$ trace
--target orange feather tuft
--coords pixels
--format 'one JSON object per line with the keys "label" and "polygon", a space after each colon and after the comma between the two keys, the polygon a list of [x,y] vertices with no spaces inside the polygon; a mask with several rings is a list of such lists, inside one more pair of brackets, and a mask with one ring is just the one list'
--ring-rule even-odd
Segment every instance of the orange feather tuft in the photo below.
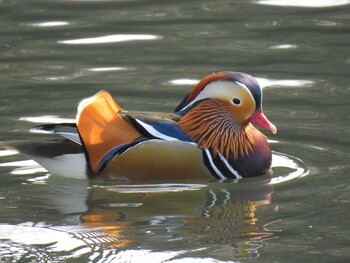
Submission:
{"label": "orange feather tuft", "polygon": [[141,135],[134,127],[123,119],[118,113],[122,109],[113,99],[109,93],[105,91],[101,91],[92,97],[84,100],[80,103],[77,118],[77,127],[82,140],[88,154],[90,167],[93,172],[97,172],[99,168],[100,163],[103,158],[110,150],[119,145],[130,143]]}

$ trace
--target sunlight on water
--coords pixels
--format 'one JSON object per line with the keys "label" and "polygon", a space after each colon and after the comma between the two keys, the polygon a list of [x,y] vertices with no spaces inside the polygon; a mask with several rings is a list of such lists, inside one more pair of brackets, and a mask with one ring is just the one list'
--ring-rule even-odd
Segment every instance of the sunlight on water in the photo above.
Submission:
{"label": "sunlight on water", "polygon": [[[111,255],[108,259],[109,260],[117,262],[126,262],[125,260],[132,262],[165,262],[165,263],[169,260],[174,258],[186,252],[184,251],[172,251],[154,252],[150,250],[145,250],[142,249],[138,250],[126,250],[119,253],[115,255]],[[192,261],[187,261],[190,262]]]}
{"label": "sunlight on water", "polygon": [[17,150],[12,150],[8,149],[8,150],[6,149],[4,150],[0,150],[0,157],[15,155],[19,153]]}
{"label": "sunlight on water", "polygon": [[[47,181],[50,175],[49,174],[45,174],[47,175],[35,177],[27,179],[27,182],[29,182],[33,184],[47,185]],[[39,171],[42,172],[43,172],[43,170]]]}
{"label": "sunlight on water", "polygon": [[69,22],[65,21],[47,21],[49,22],[44,22],[34,23],[28,24],[34,27],[55,27],[66,26],[70,24]]}
{"label": "sunlight on water", "polygon": [[291,80],[280,80],[261,78],[256,78],[256,79],[261,87],[264,88],[269,87],[299,87],[301,88],[306,86],[307,87],[311,86],[316,82],[309,80],[295,80],[297,79]]}
{"label": "sunlight on water", "polygon": [[65,65],[57,65],[53,66],[45,67],[46,73],[40,76],[33,76],[32,79],[47,82],[47,81],[54,82],[59,82],[72,80],[76,79],[80,79],[88,76],[91,77],[99,74],[105,72],[122,71],[130,68],[124,67],[114,67],[112,66],[87,68],[83,66],[72,69]]}
{"label": "sunlight on water", "polygon": [[[262,88],[269,87],[299,87],[312,86],[315,82],[311,80],[299,80],[295,79],[285,80],[282,79],[280,80],[255,77],[259,84]],[[201,80],[197,79],[174,79],[167,82],[171,85],[177,86],[186,85],[195,85]],[[275,46],[276,49],[294,48],[293,45],[281,45],[279,46]]]}
{"label": "sunlight on water", "polygon": [[88,71],[97,72],[101,72],[116,71],[126,70],[128,68],[122,67],[99,67],[95,68],[91,68],[87,69]]}
{"label": "sunlight on water", "polygon": [[162,37],[155,35],[135,34],[117,34],[115,35],[110,35],[98,37],[88,38],[75,39],[59,41],[59,43],[64,44],[76,45],[79,44],[96,44],[113,43],[129,41],[151,40],[161,39],[160,38]]}
{"label": "sunlight on water", "polygon": [[285,6],[304,7],[320,8],[346,5],[350,3],[350,1],[349,0],[262,0],[258,1],[255,1],[259,4],[265,5],[280,6]]}
{"label": "sunlight on water", "polygon": [[0,225],[0,239],[6,239],[23,244],[30,245],[49,245],[54,243],[53,249],[58,250],[67,250],[74,249],[74,247],[82,245],[81,241],[71,238],[69,234],[61,232],[47,228],[43,228],[39,223],[36,227],[33,222],[27,222],[19,225],[8,225],[4,224]]}
{"label": "sunlight on water", "polygon": [[[71,234],[62,231],[58,231],[53,229],[40,227],[35,226],[34,223],[29,222],[18,225],[5,225],[7,224],[0,225],[0,240],[6,240],[11,241],[13,247],[13,251],[9,253],[8,258],[13,256],[15,251],[17,257],[20,258],[28,253],[27,248],[30,252],[35,254],[35,251],[31,251],[34,247],[32,246],[45,246],[46,253],[59,252],[65,251],[63,252],[71,251],[81,248],[86,247],[84,241],[76,238]],[[80,254],[86,253],[90,249],[85,248],[80,250]],[[0,245],[0,251],[2,252],[3,260],[6,260],[7,256],[2,250]],[[21,247],[23,249],[17,249]],[[40,261],[40,256],[38,258]],[[21,255],[22,252],[24,255]],[[77,252],[75,251],[75,255]]]}
{"label": "sunlight on water", "polygon": [[[233,261],[222,261],[204,257],[188,257],[181,259],[176,257],[189,252],[187,250],[169,251],[153,251],[149,249],[128,249],[121,251],[116,250],[112,248],[105,247],[102,254],[98,249],[102,241],[106,244],[118,242],[118,237],[106,236],[97,229],[70,226],[62,227],[52,227],[28,222],[17,225],[10,225],[4,224],[0,225],[0,240],[7,240],[0,245],[1,262],[13,262],[25,258],[34,260],[40,262],[63,262],[69,259],[73,259],[90,253],[89,262],[130,262],[177,263],[198,263],[196,262],[206,263],[235,262]],[[194,253],[204,249],[196,249],[192,251]],[[50,255],[60,254],[60,257]]]}
{"label": "sunlight on water", "polygon": [[337,22],[331,21],[319,20],[315,20],[313,21],[315,25],[323,26],[324,27],[330,27],[339,26],[342,24]]}
{"label": "sunlight on water", "polygon": [[22,161],[17,161],[0,163],[0,167],[16,167],[18,168],[14,168],[11,172],[11,174],[18,175],[28,175],[38,173],[47,172],[47,170],[34,161],[32,160],[26,160]]}
{"label": "sunlight on water", "polygon": [[106,188],[107,190],[116,192],[121,193],[162,193],[179,192],[191,190],[191,191],[196,190],[207,187],[207,185],[203,184],[153,184],[149,185],[145,184],[140,185],[135,184],[131,185],[115,185],[111,187],[103,187],[102,185],[102,188]]}
{"label": "sunlight on water", "polygon": [[269,47],[272,49],[294,49],[298,47],[297,45],[291,44],[279,44],[281,45],[276,45]]}
{"label": "sunlight on water", "polygon": [[200,81],[196,79],[173,79],[175,80],[170,80],[168,83],[172,85],[195,85]]}
{"label": "sunlight on water", "polygon": [[[286,154],[278,153],[274,152],[273,155],[271,168],[274,170],[274,174],[273,178],[271,178],[271,183],[274,184],[283,183],[281,182],[289,181],[294,179],[303,177],[309,174],[309,169],[304,165],[302,161],[296,158]],[[283,170],[283,174],[281,175],[275,174],[277,170],[282,168],[286,168],[292,171],[287,171]]]}
{"label": "sunlight on water", "polygon": [[19,120],[33,123],[55,123],[53,124],[62,123],[75,123],[75,119],[67,118],[62,118],[58,116],[52,115],[42,115],[44,116],[30,117],[20,117]]}

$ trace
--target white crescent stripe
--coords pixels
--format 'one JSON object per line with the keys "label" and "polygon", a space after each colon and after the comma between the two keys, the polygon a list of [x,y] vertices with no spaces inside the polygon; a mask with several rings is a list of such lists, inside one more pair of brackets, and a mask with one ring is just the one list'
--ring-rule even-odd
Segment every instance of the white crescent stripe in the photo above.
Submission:
{"label": "white crescent stripe", "polygon": [[222,179],[226,179],[226,178],[215,165],[212,159],[212,157],[209,150],[207,149],[204,150],[206,154],[209,161],[210,165],[218,177]]}
{"label": "white crescent stripe", "polygon": [[143,128],[153,136],[157,138],[159,138],[168,141],[179,141],[179,139],[165,135],[161,133],[154,128],[150,125],[143,122],[137,119],[135,119]]}
{"label": "white crescent stripe", "polygon": [[142,141],[136,144],[122,152],[123,153],[121,153],[117,155],[122,155],[135,148],[143,144],[145,144],[153,142],[161,141],[163,140],[151,139],[150,140]]}
{"label": "white crescent stripe", "polygon": [[242,177],[237,171],[233,169],[233,168],[229,163],[226,158],[225,158],[218,152],[219,155],[221,160],[232,174],[238,179],[241,179]]}

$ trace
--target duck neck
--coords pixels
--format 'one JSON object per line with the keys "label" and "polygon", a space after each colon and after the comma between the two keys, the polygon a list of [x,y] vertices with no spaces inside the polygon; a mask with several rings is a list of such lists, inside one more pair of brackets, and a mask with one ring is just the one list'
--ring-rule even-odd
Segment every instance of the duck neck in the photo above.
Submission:
{"label": "duck neck", "polygon": [[229,111],[229,104],[222,101],[214,100],[208,100],[201,103],[186,113],[180,120],[180,126],[187,134],[195,142],[202,148],[206,148],[212,151],[213,155],[219,153],[228,159],[231,155],[236,159],[240,156],[248,155],[252,150],[254,143],[254,139],[250,130],[255,129],[249,122],[242,124],[238,123]]}

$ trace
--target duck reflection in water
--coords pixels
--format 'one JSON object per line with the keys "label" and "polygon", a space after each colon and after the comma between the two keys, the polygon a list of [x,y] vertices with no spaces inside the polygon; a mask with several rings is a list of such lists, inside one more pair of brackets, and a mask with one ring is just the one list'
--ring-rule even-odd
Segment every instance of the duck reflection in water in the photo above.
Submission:
{"label": "duck reflection in water", "polygon": [[81,239],[91,247],[103,247],[107,249],[126,249],[145,248],[157,251],[172,250],[185,247],[187,251],[194,251],[200,248],[210,250],[212,254],[228,253],[235,257],[257,257],[259,248],[263,239],[274,236],[274,231],[266,230],[267,223],[258,223],[264,219],[257,219],[255,212],[259,206],[270,204],[274,186],[266,182],[249,180],[237,183],[229,182],[220,183],[216,182],[205,184],[175,184],[119,185],[99,186],[93,189],[87,200],[88,211],[80,217],[82,227],[79,232],[74,232],[75,236]]}

